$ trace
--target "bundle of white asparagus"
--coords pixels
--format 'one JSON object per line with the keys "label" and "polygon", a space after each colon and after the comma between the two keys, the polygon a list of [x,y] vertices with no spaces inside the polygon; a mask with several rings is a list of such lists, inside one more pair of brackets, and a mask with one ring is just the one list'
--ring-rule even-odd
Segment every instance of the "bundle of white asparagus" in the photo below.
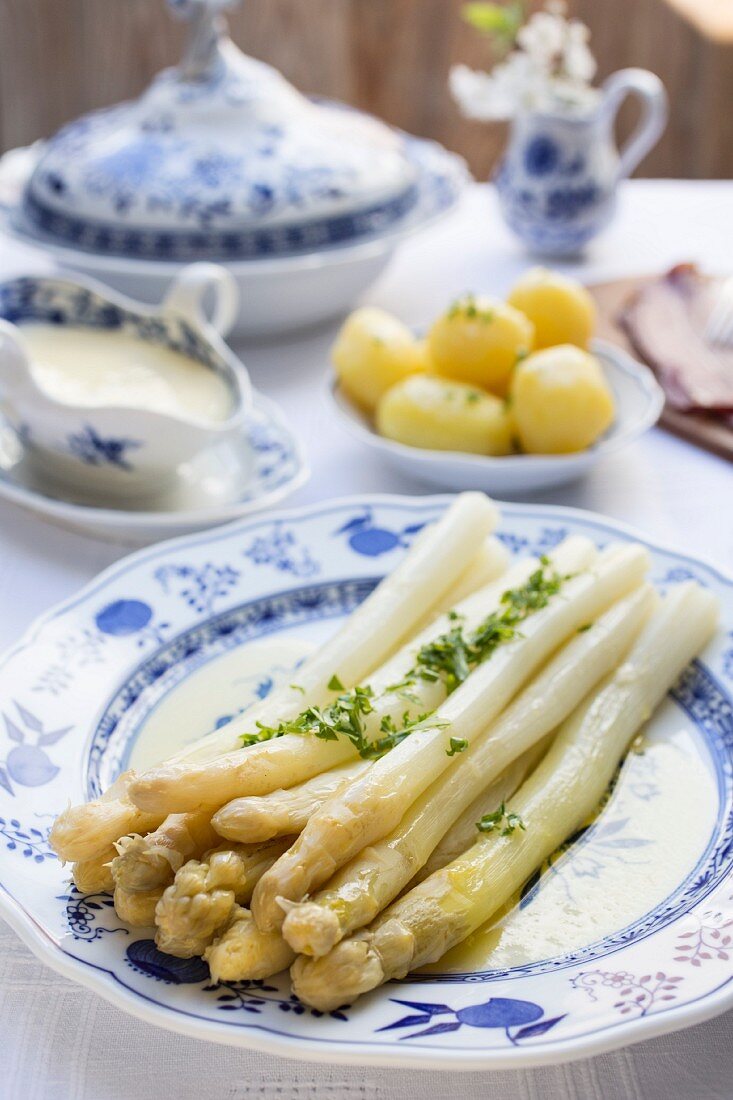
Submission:
{"label": "bundle of white asparagus", "polygon": [[54,826],[51,839],[61,859],[74,861],[73,879],[81,892],[112,891],[118,915],[131,924],[154,925],[159,949],[183,957],[204,956],[215,980],[259,979],[292,966],[293,988],[303,1000],[322,1011],[337,1007],[384,982],[436,960],[503,908],[530,875],[594,811],[631,741],[687,663],[705,646],[716,626],[714,598],[694,584],[679,585],[662,602],[646,580],[647,554],[639,545],[610,546],[599,553],[587,538],[568,538],[547,557],[507,563],[508,555],[492,535],[498,513],[482,494],[465,493],[419,537],[399,567],[374,590],[338,633],[298,670],[298,683],[281,689],[233,722],[141,776],[126,772],[102,798],[64,811]]}

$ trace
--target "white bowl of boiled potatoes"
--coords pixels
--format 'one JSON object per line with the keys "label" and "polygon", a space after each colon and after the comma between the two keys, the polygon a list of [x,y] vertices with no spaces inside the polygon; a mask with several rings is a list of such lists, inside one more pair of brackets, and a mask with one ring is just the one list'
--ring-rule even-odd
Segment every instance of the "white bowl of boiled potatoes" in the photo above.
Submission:
{"label": "white bowl of boiled potatoes", "polygon": [[451,304],[422,337],[387,312],[366,306],[348,316],[332,349],[332,398],[347,427],[400,470],[431,484],[452,489],[476,488],[495,493],[522,493],[568,481],[585,473],[598,459],[626,445],[655,423],[663,408],[664,396],[651,371],[616,346],[593,338],[597,315],[592,297],[581,284],[548,270],[535,267],[521,278],[505,300],[468,294]]}

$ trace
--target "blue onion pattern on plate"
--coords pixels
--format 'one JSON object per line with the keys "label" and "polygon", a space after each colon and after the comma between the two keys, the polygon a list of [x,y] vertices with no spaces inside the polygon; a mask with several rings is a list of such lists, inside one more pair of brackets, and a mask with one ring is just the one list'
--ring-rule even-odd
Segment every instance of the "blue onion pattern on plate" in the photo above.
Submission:
{"label": "blue onion pattern on plate", "polygon": [[[733,681],[728,665],[733,627],[733,582],[702,562],[650,545],[653,579],[667,586],[691,577],[711,588],[722,601],[724,630],[702,658],[686,672],[666,704],[676,724],[686,726],[713,780],[716,800],[709,834],[692,867],[665,899],[627,927],[561,956],[498,970],[413,975],[329,1016],[311,1012],[294,997],[284,975],[262,982],[212,984],[201,960],[177,960],[159,953],[146,930],[126,930],[103,895],[81,895],[69,888],[63,869],[47,848],[49,817],[67,803],[98,792],[120,771],[147,715],[195,672],[262,639],[332,630],[402,558],[415,532],[438,517],[449,497],[403,498],[371,496],[243,521],[221,530],[156,546],[123,561],[44,620],[0,666],[0,683],[10,724],[0,730],[0,760],[10,780],[0,788],[0,908],[25,940],[51,965],[58,965],[128,1011],[171,1028],[277,1053],[421,1066],[505,1067],[540,1063],[593,1052],[680,1026],[731,1005],[730,960],[733,955]],[[568,534],[587,534],[600,545],[637,536],[609,520],[572,510],[529,505],[503,507],[502,539],[513,555],[546,552]],[[545,874],[565,874],[569,888],[580,891],[630,854],[646,851],[633,814],[619,813],[599,819],[570,849],[576,864],[560,861]],[[7,769],[14,748],[39,748],[52,763],[39,785],[23,783],[23,769]],[[253,674],[242,687],[243,706],[272,689],[269,678]],[[652,773],[630,792],[631,805],[644,808],[655,796]],[[529,884],[524,903],[530,909],[548,885],[541,879]],[[67,672],[64,682],[48,671],[58,664]]]}

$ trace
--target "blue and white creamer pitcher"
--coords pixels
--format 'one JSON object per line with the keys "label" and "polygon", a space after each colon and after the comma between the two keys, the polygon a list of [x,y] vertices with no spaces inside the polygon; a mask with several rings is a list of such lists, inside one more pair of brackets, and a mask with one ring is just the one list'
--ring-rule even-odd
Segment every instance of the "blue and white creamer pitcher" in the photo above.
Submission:
{"label": "blue and white creamer pitcher", "polygon": [[[532,252],[550,257],[576,254],[610,221],[615,209],[618,183],[630,174],[661,136],[667,120],[667,97],[660,79],[649,71],[631,68],[614,73],[601,87],[597,102],[589,109],[574,112],[524,111],[513,120],[508,147],[495,177],[502,210],[509,225]],[[613,127],[620,106],[629,93],[636,96],[641,102],[641,116],[636,128],[621,150],[617,149]]]}

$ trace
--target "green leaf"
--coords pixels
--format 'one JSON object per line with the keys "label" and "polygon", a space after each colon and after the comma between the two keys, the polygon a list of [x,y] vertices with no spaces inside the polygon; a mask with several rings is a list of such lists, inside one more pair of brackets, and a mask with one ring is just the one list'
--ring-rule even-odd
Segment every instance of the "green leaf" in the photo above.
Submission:
{"label": "green leaf", "polygon": [[329,681],[327,686],[329,691],[341,691],[345,690],[343,684],[340,680],[338,676],[334,674]]}
{"label": "green leaf", "polygon": [[477,824],[477,829],[483,833],[490,833],[500,828],[500,835],[504,837],[512,835],[517,828],[526,831],[526,826],[520,815],[512,811],[507,810],[503,800],[496,811],[484,814]]}
{"label": "green leaf", "polygon": [[462,9],[462,16],[464,20],[482,33],[508,41],[513,41],[522,23],[524,16],[523,3],[517,3],[506,4],[478,1],[465,4]]}
{"label": "green leaf", "polygon": [[460,738],[452,736],[450,738],[450,748],[446,750],[446,754],[450,757],[452,757],[459,753],[462,753],[468,746],[468,740],[465,738]]}

